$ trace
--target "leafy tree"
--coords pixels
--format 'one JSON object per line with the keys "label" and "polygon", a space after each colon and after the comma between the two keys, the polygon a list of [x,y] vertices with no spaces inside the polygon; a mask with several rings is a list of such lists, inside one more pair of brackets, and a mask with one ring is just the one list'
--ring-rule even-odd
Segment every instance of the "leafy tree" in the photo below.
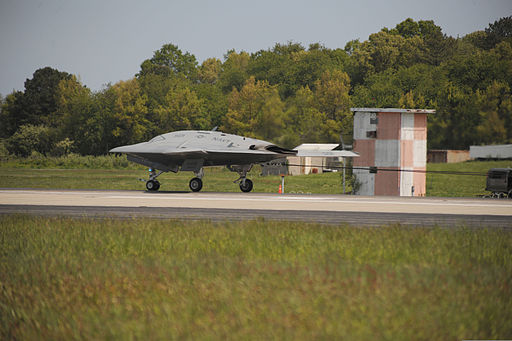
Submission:
{"label": "leafy tree", "polygon": [[410,18],[409,18],[404,21],[400,23],[396,26],[396,30],[402,37],[406,38],[410,38],[421,35],[420,34],[420,25],[412,19]]}
{"label": "leafy tree", "polygon": [[420,62],[421,62],[436,66],[452,57],[455,52],[456,40],[443,34],[441,27],[435,25],[433,21],[419,21],[418,23],[420,32],[420,36],[423,41],[422,45],[420,48],[422,52],[420,55]]}
{"label": "leafy tree", "polygon": [[114,119],[116,123],[116,128],[111,132],[119,144],[127,144],[139,142],[149,137],[148,130],[147,109],[146,105],[147,97],[141,93],[140,88],[136,79],[132,79],[127,81],[120,81],[110,88],[115,94],[115,99],[112,110]]}
{"label": "leafy tree", "polygon": [[361,43],[359,47],[352,52],[350,60],[347,64],[347,70],[351,78],[355,79],[354,86],[361,83],[370,75],[390,69],[397,69],[400,67],[406,67],[411,66],[420,61],[422,54],[421,49],[423,42],[419,36],[414,36],[409,38],[405,38],[398,34],[384,30],[369,36],[369,40]]}
{"label": "leafy tree", "polygon": [[299,53],[293,56],[294,63],[291,63],[291,79],[289,88],[295,92],[298,88],[307,86],[314,90],[316,85],[316,81],[321,78],[324,73],[336,70],[342,70],[348,57],[345,51],[341,49],[331,50],[322,47],[310,46],[310,49],[304,53]]}
{"label": "leafy tree", "polygon": [[449,81],[440,91],[437,99],[438,103],[437,110],[435,115],[429,115],[429,138],[427,142],[430,148],[457,149],[464,149],[473,144],[478,140],[475,127],[479,124],[480,120],[476,103],[476,97],[474,92],[466,87],[460,87]]}
{"label": "leafy tree", "polygon": [[228,100],[227,96],[223,93],[220,87],[216,85],[204,84],[198,84],[193,87],[194,92],[196,93],[199,100],[201,101],[203,110],[202,112],[205,117],[209,117],[211,126],[209,127],[204,127],[210,129],[214,127],[220,127],[228,110]]}
{"label": "leafy tree", "polygon": [[187,52],[183,53],[176,45],[170,44],[164,44],[160,50],[155,51],[153,57],[144,61],[141,65],[141,69],[137,76],[140,77],[150,74],[155,74],[167,77],[174,75],[178,75],[188,79],[195,80],[197,76],[197,62],[195,56]]}
{"label": "leafy tree", "polygon": [[348,134],[352,133],[353,126],[352,115],[350,111],[351,101],[349,96],[350,84],[349,76],[344,72],[337,70],[324,72],[320,79],[315,82],[315,103],[318,110],[326,115],[328,120],[327,125],[329,129],[328,134],[329,138],[333,141],[337,141],[341,133]]}
{"label": "leafy tree", "polygon": [[5,121],[5,126],[1,130],[4,137],[12,135],[20,126],[29,124],[34,125],[51,125],[55,124],[51,117],[57,108],[57,104],[55,98],[59,82],[64,79],[70,79],[71,75],[65,72],[61,72],[50,67],[46,67],[35,71],[32,78],[25,81],[25,92],[15,92],[6,98],[6,102],[2,110],[2,117]]}
{"label": "leafy tree", "polygon": [[196,93],[187,87],[177,87],[170,90],[166,95],[164,105],[160,106],[156,111],[158,122],[158,134],[175,130],[190,129],[209,129],[211,124],[208,116],[204,109],[202,101],[198,98]]}
{"label": "leafy tree", "polygon": [[509,17],[504,17],[500,19],[489,25],[489,27],[485,29],[487,35],[485,47],[488,49],[495,47],[499,43],[503,41],[507,41],[508,43],[512,44],[512,16],[507,16]]}
{"label": "leafy tree", "polygon": [[256,80],[264,80],[268,81],[270,85],[278,85],[281,94],[285,98],[293,94],[294,92],[293,86],[297,86],[294,79],[294,72],[292,68],[294,64],[297,64],[297,56],[304,54],[305,50],[303,46],[296,43],[288,42],[286,45],[282,44],[276,44],[272,50],[261,50],[251,55],[251,59],[249,65],[249,74],[253,75]]}
{"label": "leafy tree", "polygon": [[480,31],[476,31],[468,34],[461,38],[461,42],[463,43],[467,43],[471,44],[475,47],[477,48],[484,49],[486,48],[487,41],[487,34],[485,31],[481,30]]}
{"label": "leafy tree", "polygon": [[137,78],[141,91],[147,98],[147,105],[150,117],[155,109],[164,104],[165,97],[169,90],[179,84],[185,86],[189,85],[187,81],[178,77],[169,77],[158,74],[147,74]]}
{"label": "leafy tree", "polygon": [[225,60],[222,66],[222,71],[219,78],[219,84],[224,93],[228,93],[235,89],[240,90],[248,78],[248,74],[247,71],[249,63],[250,57],[248,53],[244,52],[238,53],[234,50],[229,50],[225,56]]}
{"label": "leafy tree", "polygon": [[403,93],[398,102],[398,107],[401,108],[424,108],[425,106],[425,100],[423,96],[422,95],[418,95],[412,90],[404,94]]}
{"label": "leafy tree", "polygon": [[24,111],[27,112],[27,120],[32,124],[48,123],[51,114],[55,112],[57,105],[55,97],[60,81],[64,79],[71,79],[72,75],[45,66],[45,68],[36,70],[32,79],[27,79],[25,82],[25,91],[23,97],[23,103]]}
{"label": "leafy tree", "polygon": [[456,53],[452,58],[442,65],[449,79],[460,86],[470,87],[473,91],[480,89],[485,89],[495,80],[507,82],[511,83],[510,78],[512,74],[512,60],[508,54],[512,52],[512,48],[507,42],[503,42],[497,45],[496,48],[489,51],[478,49],[471,45],[460,42],[460,52]]}
{"label": "leafy tree", "polygon": [[60,82],[57,96],[58,110],[57,108],[58,115],[61,119],[61,124],[59,127],[59,140],[64,141],[67,137],[75,149],[82,154],[103,154],[109,149],[102,143],[107,135],[105,128],[105,121],[100,119],[101,116],[107,114],[108,110],[101,110],[99,103],[104,91],[94,95],[90,90],[80,84],[73,79],[69,80],[64,80]]}
{"label": "leafy tree", "polygon": [[510,88],[507,84],[494,81],[486,90],[478,90],[476,93],[476,104],[478,108],[481,122],[476,128],[478,139],[477,143],[489,144],[504,143],[508,143],[512,142],[512,98]]}
{"label": "leafy tree", "polygon": [[54,138],[50,128],[42,125],[38,126],[28,124],[20,127],[11,137],[6,140],[6,146],[9,153],[24,157],[30,156],[34,152],[45,154],[51,150],[54,142]]}
{"label": "leafy tree", "polygon": [[7,96],[2,104],[2,109],[0,115],[0,122],[3,122],[0,125],[0,138],[6,138],[12,136],[16,131],[19,127],[22,122],[26,122],[27,118],[22,116],[24,111],[23,104],[23,92],[19,91],[15,91]]}
{"label": "leafy tree", "polygon": [[286,125],[288,128],[288,133],[286,139],[287,147],[294,147],[302,143],[309,142],[330,142],[328,134],[326,134],[327,128],[327,115],[323,112],[319,111],[316,105],[314,93],[307,86],[298,90],[295,96],[288,101],[288,107],[286,113]]}
{"label": "leafy tree", "polygon": [[267,81],[256,81],[254,77],[250,77],[240,91],[234,89],[229,97],[229,104],[228,111],[223,125],[221,129],[227,132],[264,139],[273,139],[279,137],[284,127],[283,115],[284,113],[284,105],[279,96],[277,88],[269,85]]}
{"label": "leafy tree", "polygon": [[348,56],[352,56],[352,55],[356,50],[360,49],[361,43],[358,38],[354,40],[352,40],[346,43],[344,50]]}
{"label": "leafy tree", "polygon": [[219,59],[213,58],[208,58],[203,62],[198,71],[198,75],[200,82],[213,85],[213,84],[217,83],[220,74],[222,69],[222,63]]}

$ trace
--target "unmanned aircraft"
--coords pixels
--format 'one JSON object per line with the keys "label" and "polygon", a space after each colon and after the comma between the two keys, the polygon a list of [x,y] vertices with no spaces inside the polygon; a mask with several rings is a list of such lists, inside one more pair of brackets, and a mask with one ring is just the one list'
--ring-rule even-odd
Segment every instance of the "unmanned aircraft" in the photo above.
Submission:
{"label": "unmanned aircraft", "polygon": [[247,178],[247,174],[252,168],[254,164],[263,163],[288,156],[325,156],[329,157],[358,156],[357,154],[349,151],[316,152],[304,154],[294,150],[283,148],[266,141],[236,135],[228,134],[216,130],[208,131],[185,130],[167,133],[155,137],[147,142],[113,148],[108,152],[117,154],[122,153],[127,155],[128,160],[150,168],[150,175],[145,187],[150,191],[157,191],[160,187],[160,183],[155,179],[164,172],[192,171],[196,176],[189,181],[189,188],[194,192],[199,192],[202,188],[203,167],[214,166],[226,166],[231,171],[238,173],[239,177],[236,181],[243,192],[250,192],[253,188],[253,182]]}

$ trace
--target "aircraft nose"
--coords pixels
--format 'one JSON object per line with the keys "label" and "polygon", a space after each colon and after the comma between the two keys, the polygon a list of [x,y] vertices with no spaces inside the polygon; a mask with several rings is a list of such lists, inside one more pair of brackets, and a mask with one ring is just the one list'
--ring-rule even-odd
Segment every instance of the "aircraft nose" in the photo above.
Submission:
{"label": "aircraft nose", "polygon": [[109,152],[110,153],[119,153],[123,152],[123,147],[115,147],[117,148],[110,149]]}
{"label": "aircraft nose", "polygon": [[133,150],[133,146],[131,145],[125,145],[127,146],[122,146],[114,148],[108,151],[111,153],[125,153],[132,152]]}

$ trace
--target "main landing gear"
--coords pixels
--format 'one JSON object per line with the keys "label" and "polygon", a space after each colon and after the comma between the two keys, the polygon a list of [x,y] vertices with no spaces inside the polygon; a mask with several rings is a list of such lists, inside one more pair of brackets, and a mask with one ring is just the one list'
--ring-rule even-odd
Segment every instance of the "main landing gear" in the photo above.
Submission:
{"label": "main landing gear", "polygon": [[230,171],[238,173],[240,177],[236,180],[235,179],[234,183],[239,183],[240,190],[243,192],[248,192],[252,191],[253,187],[253,182],[249,179],[246,178],[247,174],[252,168],[252,164],[250,165],[228,165],[227,167]]}
{"label": "main landing gear", "polygon": [[[244,192],[251,192],[253,188],[253,182],[249,179],[247,179],[247,173],[252,169],[252,165],[230,165],[226,167],[231,171],[239,173],[239,178],[233,182],[238,183],[241,191]],[[157,171],[153,169],[149,169],[150,175],[148,180],[139,179],[142,181],[145,181],[147,190],[151,192],[155,192],[159,190],[160,186],[160,182],[156,178],[164,172],[162,171]],[[202,167],[199,171],[195,171],[195,177],[191,179],[189,183],[189,187],[192,192],[198,192],[202,190],[203,184],[202,178],[204,174]]]}
{"label": "main landing gear", "polygon": [[195,172],[196,177],[190,180],[189,184],[189,188],[194,192],[198,192],[202,189],[203,185],[202,178],[204,174],[202,167],[199,171]]}

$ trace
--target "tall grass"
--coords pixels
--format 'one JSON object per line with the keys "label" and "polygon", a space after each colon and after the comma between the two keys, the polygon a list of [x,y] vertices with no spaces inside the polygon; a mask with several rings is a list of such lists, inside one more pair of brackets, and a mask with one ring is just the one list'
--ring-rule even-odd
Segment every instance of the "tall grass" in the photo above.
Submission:
{"label": "tall grass", "polygon": [[39,153],[34,152],[30,157],[22,158],[21,157],[9,156],[2,160],[2,167],[7,168],[29,168],[40,169],[44,168],[59,169],[143,169],[143,167],[127,160],[126,155],[117,156],[111,155],[105,155],[99,156],[71,154],[63,156],[45,156]]}
{"label": "tall grass", "polygon": [[512,233],[503,230],[429,229],[414,229],[397,226],[366,229],[352,227],[263,221],[223,223],[141,220],[99,220],[2,216],[0,222],[0,339],[333,339],[373,340],[378,339],[411,340],[506,339],[512,337]]}

